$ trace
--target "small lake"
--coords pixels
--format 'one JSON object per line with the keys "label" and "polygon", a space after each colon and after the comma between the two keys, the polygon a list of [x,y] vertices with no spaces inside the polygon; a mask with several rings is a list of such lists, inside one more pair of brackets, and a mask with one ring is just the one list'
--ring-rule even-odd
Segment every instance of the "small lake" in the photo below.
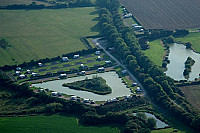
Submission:
{"label": "small lake", "polygon": [[[32,84],[32,86],[39,87],[46,89],[48,89],[59,92],[69,95],[74,95],[84,98],[90,99],[96,101],[103,101],[105,100],[114,98],[128,95],[132,94],[132,93],[129,88],[126,87],[124,83],[122,83],[122,79],[117,76],[119,75],[115,72],[107,72],[103,73],[100,73],[88,75],[76,77],[66,79],[51,81],[36,84]],[[100,95],[85,91],[70,89],[67,87],[63,87],[62,84],[66,83],[70,83],[76,81],[84,80],[86,77],[91,78],[93,77],[91,76],[98,76],[103,78],[106,80],[106,84],[110,86],[112,89],[112,93],[105,95]]]}
{"label": "small lake", "polygon": [[196,79],[194,78],[199,78],[200,68],[200,54],[196,53],[189,49],[186,49],[186,46],[185,46],[181,44],[175,44],[177,43],[170,45],[170,51],[168,59],[170,60],[170,64],[167,65],[168,70],[166,71],[166,75],[167,75],[176,80],[185,80],[184,75],[183,77],[183,72],[185,68],[185,64],[184,64],[188,57],[191,57],[194,61],[195,59],[195,64],[193,65],[191,69],[191,73],[189,75],[189,79],[187,80],[193,81]]}
{"label": "small lake", "polygon": [[[160,120],[155,117],[155,115],[148,113],[145,112],[146,117],[148,118],[153,117],[156,121],[156,128],[164,128],[170,125],[166,124]],[[136,113],[132,113],[135,115],[136,115]]]}

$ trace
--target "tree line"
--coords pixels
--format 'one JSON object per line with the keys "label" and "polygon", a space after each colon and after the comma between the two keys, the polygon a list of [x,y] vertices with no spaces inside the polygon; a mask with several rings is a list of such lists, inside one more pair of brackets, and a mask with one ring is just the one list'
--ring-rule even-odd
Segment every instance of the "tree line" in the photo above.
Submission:
{"label": "tree line", "polygon": [[[127,61],[126,63],[132,73],[137,77],[139,81],[143,84],[152,100],[162,107],[169,111],[185,123],[198,130],[200,127],[200,117],[196,111],[189,103],[184,96],[182,92],[174,83],[173,79],[165,75],[162,69],[154,64],[141,50],[140,46],[133,31],[124,25],[118,10],[120,5],[118,0],[96,0],[100,8],[99,14],[99,18],[100,22],[99,22],[102,34],[104,34],[106,38],[109,42],[109,47],[114,47],[118,52],[120,58]],[[174,100],[177,104],[173,103]]]}

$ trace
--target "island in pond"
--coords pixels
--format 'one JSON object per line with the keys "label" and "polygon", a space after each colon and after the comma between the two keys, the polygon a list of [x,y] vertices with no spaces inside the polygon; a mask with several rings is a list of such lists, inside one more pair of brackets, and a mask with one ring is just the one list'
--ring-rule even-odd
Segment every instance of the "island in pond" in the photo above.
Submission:
{"label": "island in pond", "polygon": [[65,83],[61,86],[67,87],[71,88],[69,89],[82,90],[92,92],[96,94],[104,95],[108,94],[112,92],[112,89],[106,84],[106,80],[101,77],[94,76],[94,77],[91,78],[93,79],[88,79],[87,76],[85,80],[78,81],[70,83]]}

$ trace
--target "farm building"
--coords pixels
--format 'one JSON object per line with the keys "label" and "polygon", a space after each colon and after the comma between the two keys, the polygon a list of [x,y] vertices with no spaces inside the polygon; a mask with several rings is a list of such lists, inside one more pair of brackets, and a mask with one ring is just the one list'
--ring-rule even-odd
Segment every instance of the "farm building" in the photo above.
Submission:
{"label": "farm building", "polygon": [[74,59],[79,58],[79,54],[75,55],[73,57]]}
{"label": "farm building", "polygon": [[68,57],[62,57],[62,61],[66,62],[69,61]]}

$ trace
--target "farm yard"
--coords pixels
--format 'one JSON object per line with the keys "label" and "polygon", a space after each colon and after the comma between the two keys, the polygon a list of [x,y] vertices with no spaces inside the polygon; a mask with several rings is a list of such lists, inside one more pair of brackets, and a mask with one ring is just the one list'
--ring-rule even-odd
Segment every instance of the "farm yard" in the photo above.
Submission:
{"label": "farm yard", "polygon": [[16,4],[23,4],[28,5],[32,3],[32,2],[36,2],[37,5],[43,4],[47,6],[51,5],[51,4],[44,2],[32,0],[0,0],[0,6],[4,6]]}
{"label": "farm yard", "polygon": [[177,0],[174,1],[170,0],[120,0],[120,1],[134,16],[146,29],[187,29],[200,28],[200,17],[199,13],[200,11],[199,4],[200,6],[200,1],[198,0],[183,0],[185,1]]}
{"label": "farm yard", "polygon": [[18,117],[11,117],[1,118],[0,121],[1,125],[0,127],[0,131],[3,133],[14,133],[12,132],[19,133],[24,133],[22,132],[30,133],[34,133],[38,132],[43,133],[55,132],[64,133],[93,133],[95,130],[95,133],[118,133],[119,131],[119,129],[117,127],[113,126],[85,126],[79,125],[78,120],[77,118],[69,116],[64,116],[54,115],[52,116],[38,116]]}
{"label": "farm yard", "polygon": [[191,86],[186,86],[180,87],[186,96],[188,100],[196,109],[200,110],[200,85],[189,85]]}
{"label": "farm yard", "polygon": [[1,21],[0,30],[0,39],[5,39],[10,46],[4,49],[0,47],[0,66],[9,65],[20,64],[24,62],[24,61],[28,62],[32,60],[36,60],[48,57],[50,58],[88,48],[81,42],[80,37],[87,36],[98,35],[99,33],[98,27],[97,25],[98,21],[97,16],[98,18],[97,10],[93,7],[86,8],[73,8],[52,10],[48,9],[40,10],[0,10],[0,23]]}

